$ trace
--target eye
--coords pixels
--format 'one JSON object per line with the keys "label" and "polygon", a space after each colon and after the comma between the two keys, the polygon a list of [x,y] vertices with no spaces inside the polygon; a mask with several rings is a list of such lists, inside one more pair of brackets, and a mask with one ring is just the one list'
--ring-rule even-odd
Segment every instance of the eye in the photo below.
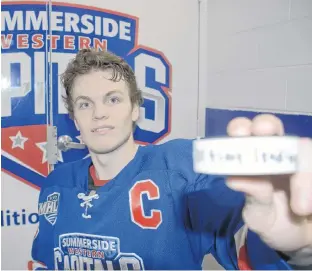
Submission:
{"label": "eye", "polygon": [[121,99],[119,97],[113,96],[109,98],[108,103],[113,104],[117,104],[121,102]]}
{"label": "eye", "polygon": [[78,108],[81,109],[85,109],[90,107],[92,105],[88,102],[82,102],[78,104]]}

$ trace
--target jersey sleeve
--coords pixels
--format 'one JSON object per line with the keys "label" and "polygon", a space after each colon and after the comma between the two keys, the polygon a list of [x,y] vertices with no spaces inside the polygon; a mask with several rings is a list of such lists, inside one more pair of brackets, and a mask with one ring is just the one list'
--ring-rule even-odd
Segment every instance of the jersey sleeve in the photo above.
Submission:
{"label": "jersey sleeve", "polygon": [[[188,188],[187,197],[187,206],[189,214],[191,229],[199,234],[200,243],[197,239],[197,244],[200,244],[200,253],[204,255],[210,252],[218,262],[221,265],[226,269],[247,270],[260,269],[264,270],[268,269],[283,270],[287,270],[291,268],[279,253],[269,247],[260,239],[258,235],[248,229],[244,223],[241,215],[245,199],[243,193],[237,192],[230,189],[226,186],[224,178],[216,176],[198,175],[193,184]],[[212,235],[213,241],[211,246],[211,237]]]}
{"label": "jersey sleeve", "polygon": [[191,245],[195,254],[199,260],[205,255],[211,253],[218,262],[222,266],[226,269],[236,270],[243,269],[249,270],[254,269],[279,269],[286,270],[291,268],[279,253],[269,247],[260,239],[258,235],[248,229],[244,223],[242,217],[242,211],[245,201],[245,197],[243,193],[234,191],[227,187],[223,176],[215,176],[195,173],[193,169],[193,140],[181,140],[173,143],[173,147],[175,155],[175,159],[179,164],[179,171],[182,172],[188,184],[185,190],[186,211],[188,218],[187,226],[190,230]]}

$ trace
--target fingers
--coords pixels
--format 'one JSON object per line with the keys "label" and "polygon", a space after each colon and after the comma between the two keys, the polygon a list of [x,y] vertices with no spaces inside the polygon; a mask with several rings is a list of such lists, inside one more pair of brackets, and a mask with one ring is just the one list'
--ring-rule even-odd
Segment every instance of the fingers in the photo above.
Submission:
{"label": "fingers", "polygon": [[252,135],[259,136],[280,135],[284,135],[284,128],[283,124],[281,120],[275,116],[270,114],[262,114],[256,116],[252,121],[245,117],[240,117],[236,118],[229,122],[227,128],[227,132],[229,136],[248,136]]}
{"label": "fingers", "polygon": [[[258,115],[251,121],[250,119],[243,117],[236,118],[231,121],[228,125],[227,130],[228,135],[233,137],[242,136],[257,136],[280,135],[284,135],[284,128],[282,123],[279,118],[269,114],[261,114],[263,115]],[[231,177],[227,178],[227,183],[228,187],[234,190],[242,192],[246,194],[248,198],[256,201],[263,204],[270,204],[272,203],[274,188],[272,181],[269,176],[265,176],[261,177]]]}
{"label": "fingers", "polygon": [[251,132],[253,135],[262,136],[276,135],[280,135],[280,136],[284,134],[284,127],[282,122],[280,119],[273,115],[267,114],[263,114],[255,117],[252,122]]}
{"label": "fingers", "polygon": [[290,181],[291,195],[291,199],[290,203],[292,209],[296,214],[304,216],[312,214],[312,139],[304,139],[299,143],[298,166],[298,173],[292,176]]}
{"label": "fingers", "polygon": [[227,127],[227,132],[229,136],[237,137],[242,136],[250,136],[251,134],[251,128],[252,124],[251,120],[245,117],[238,117],[229,122],[228,126]]}

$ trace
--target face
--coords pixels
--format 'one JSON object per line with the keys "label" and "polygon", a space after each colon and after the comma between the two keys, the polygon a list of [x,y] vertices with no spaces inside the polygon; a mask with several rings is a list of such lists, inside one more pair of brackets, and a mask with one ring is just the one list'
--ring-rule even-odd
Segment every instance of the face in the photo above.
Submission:
{"label": "face", "polygon": [[139,116],[139,110],[138,106],[132,106],[129,95],[129,90],[127,84],[123,79],[118,82],[111,81],[111,71],[92,71],[91,73],[79,76],[75,80],[72,93],[74,116],[74,120],[77,128],[80,132],[83,141],[91,152],[98,154],[102,154],[109,153],[117,149],[131,138],[133,132],[132,125],[133,121],[137,121]]}

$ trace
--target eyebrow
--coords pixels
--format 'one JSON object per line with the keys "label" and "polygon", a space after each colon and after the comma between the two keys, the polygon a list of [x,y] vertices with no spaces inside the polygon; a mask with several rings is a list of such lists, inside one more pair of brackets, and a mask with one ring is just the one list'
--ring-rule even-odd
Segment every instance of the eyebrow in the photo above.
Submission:
{"label": "eyebrow", "polygon": [[[122,91],[118,90],[112,90],[108,92],[103,96],[106,97],[110,96],[116,93],[118,93],[122,95],[124,95],[124,93]],[[88,100],[92,102],[92,99],[88,96],[81,95],[77,97],[74,102],[75,103],[79,100],[81,99]]]}

